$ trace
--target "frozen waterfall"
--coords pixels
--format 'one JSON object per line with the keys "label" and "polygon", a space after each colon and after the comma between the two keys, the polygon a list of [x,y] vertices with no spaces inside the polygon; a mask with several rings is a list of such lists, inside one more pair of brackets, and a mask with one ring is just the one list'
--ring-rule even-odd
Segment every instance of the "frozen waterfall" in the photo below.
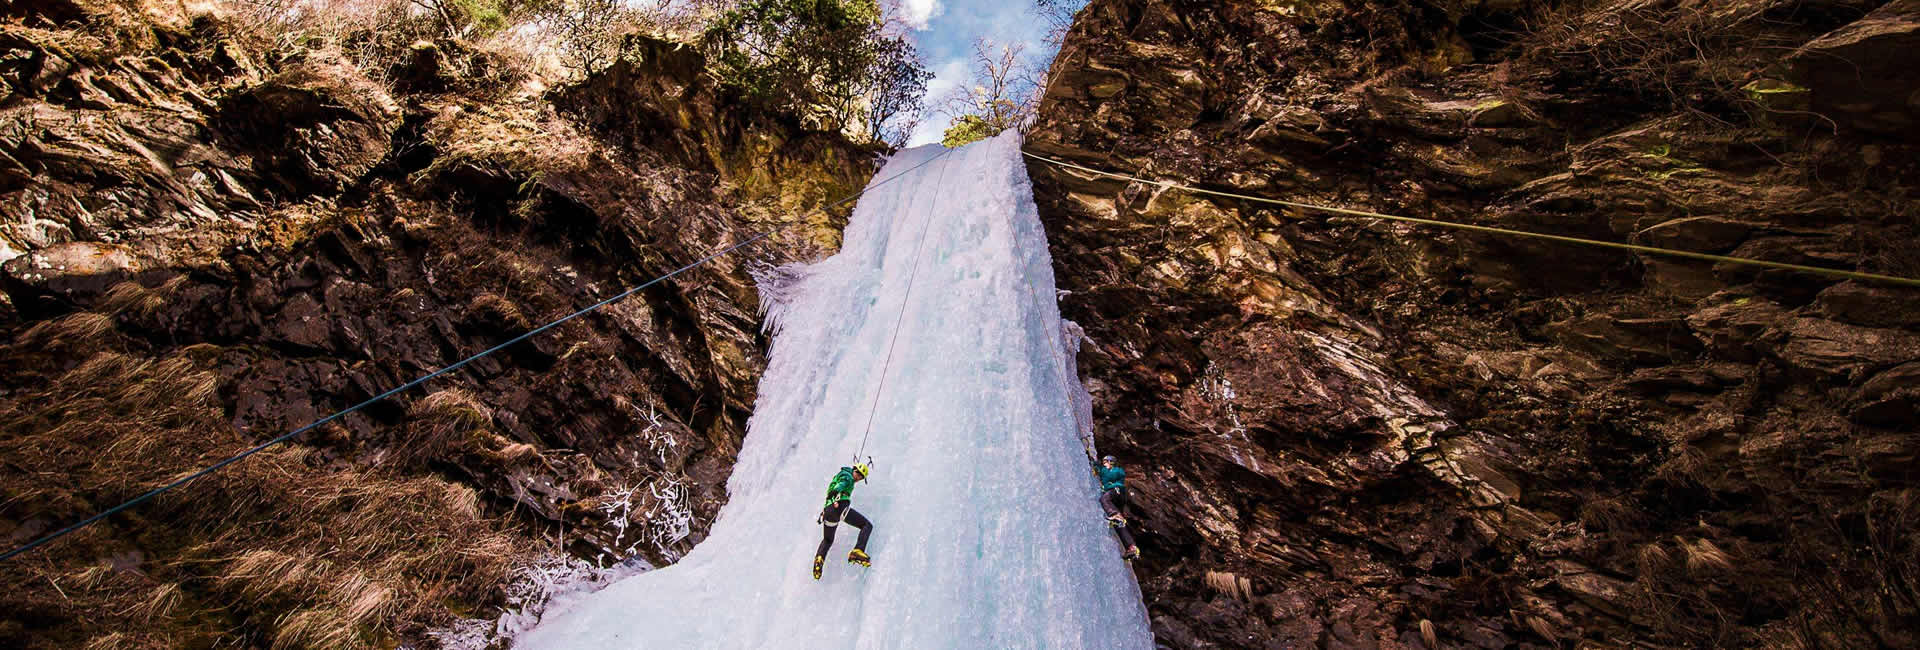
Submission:
{"label": "frozen waterfall", "polygon": [[[840,253],[814,264],[784,267],[763,291],[775,332],[772,352],[724,507],[708,538],[676,565],[629,578],[551,612],[515,644],[526,649],[619,648],[1145,648],[1153,645],[1136,583],[1102,517],[1073,411],[1085,403],[1056,303],[1049,253],[1019,151],[1019,135],[1010,133],[947,153],[939,144],[902,151],[875,178],[904,177],[872,188],[857,204]],[[843,524],[819,582],[809,575],[821,528],[815,523],[829,478],[854,457],[876,400],[864,454],[874,457],[874,475],[855,489],[852,506],[874,522],[871,569],[845,563],[858,531]]]}

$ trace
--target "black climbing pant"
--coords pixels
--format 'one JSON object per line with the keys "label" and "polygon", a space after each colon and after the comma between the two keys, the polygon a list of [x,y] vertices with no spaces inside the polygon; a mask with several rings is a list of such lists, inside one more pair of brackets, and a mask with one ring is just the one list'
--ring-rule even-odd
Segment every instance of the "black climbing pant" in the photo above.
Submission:
{"label": "black climbing pant", "polygon": [[1134,548],[1135,543],[1126,525],[1112,520],[1117,515],[1123,516],[1127,505],[1127,497],[1123,489],[1103,490],[1100,499],[1100,504],[1110,523],[1118,535],[1123,546],[1128,549]]}
{"label": "black climbing pant", "polygon": [[1128,505],[1128,498],[1124,488],[1103,490],[1100,500],[1103,509],[1108,516],[1124,513]]}
{"label": "black climbing pant", "polygon": [[850,502],[842,501],[827,506],[822,514],[823,528],[823,536],[815,556],[825,557],[833,542],[837,524],[843,521],[860,529],[855,549],[864,551],[873,528],[872,523],[857,511],[850,508]]}

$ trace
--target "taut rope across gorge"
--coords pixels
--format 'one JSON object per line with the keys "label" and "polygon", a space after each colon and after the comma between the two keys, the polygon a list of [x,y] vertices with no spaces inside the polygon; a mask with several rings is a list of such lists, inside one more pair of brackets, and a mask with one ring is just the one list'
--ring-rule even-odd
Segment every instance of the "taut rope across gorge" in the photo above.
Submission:
{"label": "taut rope across gorge", "polygon": [[1158,181],[1107,171],[1037,155],[1023,150],[1022,155],[1049,164],[1114,178],[1185,191],[1295,208],[1517,237],[1534,238],[1580,245],[1618,249],[1641,253],[1740,265],[1778,269],[1825,276],[1920,288],[1920,279],[1704,253],[1650,246],[1607,241],[1388,214],[1275,199],[1200,188],[1166,181]]}

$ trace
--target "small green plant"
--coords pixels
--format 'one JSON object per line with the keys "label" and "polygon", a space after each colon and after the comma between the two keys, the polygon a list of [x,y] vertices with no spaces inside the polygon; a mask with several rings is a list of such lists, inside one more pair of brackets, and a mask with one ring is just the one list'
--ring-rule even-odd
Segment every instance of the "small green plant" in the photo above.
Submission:
{"label": "small green plant", "polygon": [[1040,84],[1037,80],[1045,74],[1023,64],[1024,47],[1019,44],[998,44],[980,38],[973,43],[974,54],[970,79],[945,99],[943,112],[952,117],[942,143],[953,147],[990,137],[1010,128],[1017,128],[1035,114],[1040,93]]}
{"label": "small green plant", "polygon": [[968,114],[954,118],[943,135],[942,144],[950,149],[988,138],[998,133],[999,129],[994,128],[984,119],[977,115]]}
{"label": "small green plant", "polygon": [[1651,147],[1645,152],[1637,155],[1642,158],[1653,160],[1667,168],[1643,172],[1648,178],[1664,181],[1681,174],[1701,173],[1707,171],[1705,167],[1695,162],[1686,159],[1674,157],[1672,145],[1666,143],[1661,143]]}
{"label": "small green plant", "polygon": [[464,22],[463,29],[469,37],[483,38],[497,33],[509,26],[508,16],[498,0],[449,0],[453,10]]}

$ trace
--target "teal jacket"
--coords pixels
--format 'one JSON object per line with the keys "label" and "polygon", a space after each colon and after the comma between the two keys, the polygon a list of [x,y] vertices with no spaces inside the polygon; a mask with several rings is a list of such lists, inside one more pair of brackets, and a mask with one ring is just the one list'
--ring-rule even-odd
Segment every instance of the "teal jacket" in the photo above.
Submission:
{"label": "teal jacket", "polygon": [[1102,467],[1097,469],[1096,473],[1100,481],[1103,490],[1109,490],[1124,489],[1124,484],[1125,474],[1124,470],[1116,465],[1110,468]]}
{"label": "teal jacket", "polygon": [[832,479],[827,489],[825,506],[830,506],[836,503],[849,501],[855,485],[855,478],[853,468],[844,466]]}

